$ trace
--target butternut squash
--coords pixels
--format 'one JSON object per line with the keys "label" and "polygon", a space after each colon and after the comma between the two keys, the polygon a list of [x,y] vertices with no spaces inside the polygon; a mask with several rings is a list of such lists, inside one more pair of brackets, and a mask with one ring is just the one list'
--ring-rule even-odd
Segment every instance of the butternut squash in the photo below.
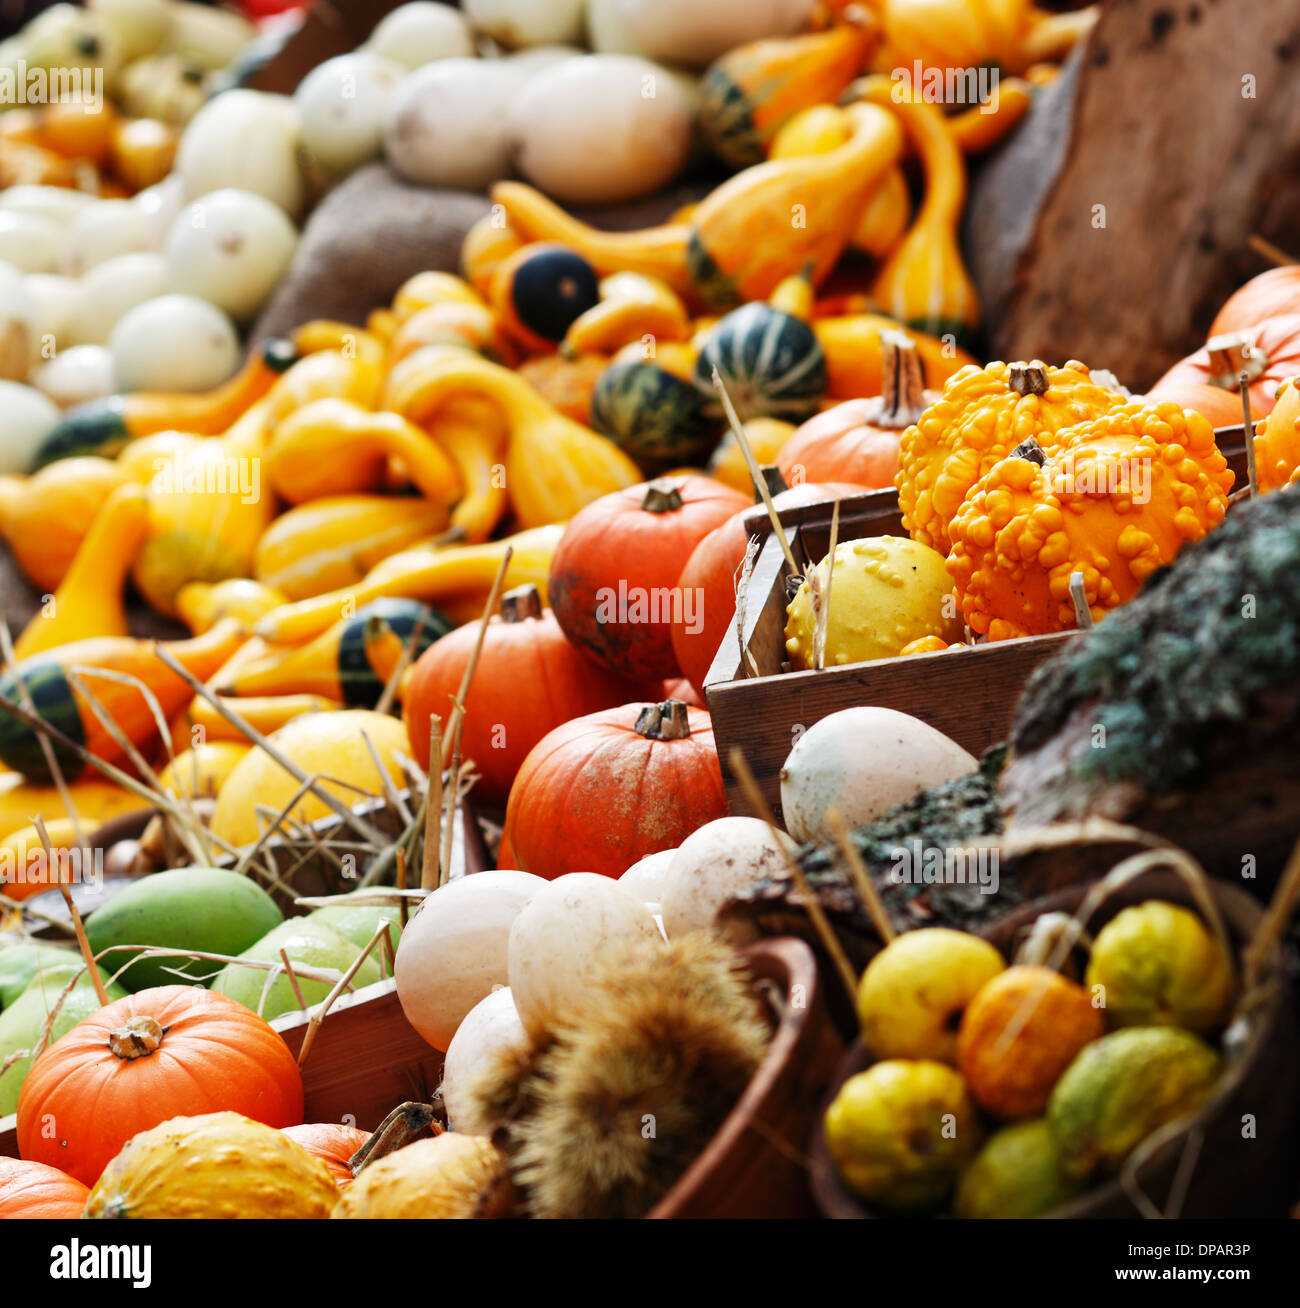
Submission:
{"label": "butternut squash", "polygon": [[342,398],[323,398],[300,407],[277,424],[264,453],[265,472],[272,487],[287,503],[298,504],[321,497],[365,493],[383,486],[389,459],[400,459],[406,475],[429,501],[446,507],[460,497],[462,486],[457,469],[432,437],[395,412],[372,412]]}
{"label": "butternut squash", "polygon": [[951,336],[958,346],[969,348],[978,329],[980,318],[978,296],[962,258],[957,235],[966,193],[966,173],[962,156],[939,108],[920,99],[915,92],[892,83],[882,75],[865,78],[858,86],[866,102],[892,110],[906,126],[908,136],[920,157],[926,177],[926,195],[909,231],[885,262],[869,292],[885,312],[913,328],[938,337]]}
{"label": "butternut squash", "polygon": [[[105,729],[93,709],[69,679],[69,669],[80,668],[83,681],[128,740],[146,750],[158,741],[158,728],[150,704],[137,686],[93,675],[96,668],[135,678],[150,689],[164,716],[171,718],[192,696],[188,685],[157,657],[158,642],[121,637],[100,637],[72,642],[18,661],[0,674],[0,692],[12,701],[22,703],[21,682],[40,716],[89,753],[117,764],[125,758],[122,748]],[[203,681],[222,667],[246,638],[238,623],[232,621],[220,623],[204,635],[163,646],[194,676]],[[37,734],[16,717],[0,714],[0,761],[36,784],[50,784],[53,779]],[[66,778],[74,779],[93,771],[72,750],[56,742],[53,752]]]}
{"label": "butternut squash", "polygon": [[641,478],[638,468],[614,443],[557,412],[518,374],[461,351],[427,347],[403,359],[390,373],[385,390],[385,405],[439,435],[438,411],[448,402],[471,398],[490,400],[501,413],[509,432],[505,452],[505,486],[521,526],[530,527],[569,520],[583,506],[611,491],[635,484]]}
{"label": "butternut squash", "polygon": [[122,594],[128,571],[145,535],[148,523],[148,496],[142,487],[129,482],[114,490],[95,518],[62,582],[24,629],[14,646],[17,657],[21,659],[56,646],[97,636],[126,636],[129,630]]}
{"label": "butternut squash", "polygon": [[253,576],[291,601],[356,584],[381,560],[445,529],[449,520],[446,508],[422,498],[375,495],[351,495],[316,499],[288,510],[271,524],[258,541],[253,560]]}
{"label": "butternut squash", "polygon": [[483,609],[507,546],[514,550],[504,583],[507,589],[530,584],[538,586],[544,602],[551,558],[564,529],[559,523],[529,529],[507,538],[473,545],[417,546],[381,561],[358,585],[290,604],[268,615],[256,625],[257,634],[276,644],[298,645],[325,632],[345,609],[388,596],[416,599],[433,605],[453,623],[469,620]]}
{"label": "butternut squash", "polygon": [[126,474],[111,461],[94,455],[60,460],[28,477],[0,477],[0,533],[24,575],[45,594],[54,592],[66,574],[99,510],[114,490],[127,480]]}

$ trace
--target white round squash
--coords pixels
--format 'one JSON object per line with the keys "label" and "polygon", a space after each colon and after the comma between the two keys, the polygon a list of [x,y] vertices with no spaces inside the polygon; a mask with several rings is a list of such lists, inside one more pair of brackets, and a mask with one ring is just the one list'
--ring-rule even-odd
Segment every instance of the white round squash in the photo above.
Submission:
{"label": "white round squash", "polygon": [[148,226],[146,216],[137,205],[126,199],[102,200],[76,216],[66,229],[61,250],[60,271],[66,276],[81,277],[95,266],[115,257],[145,249],[148,241]]}
{"label": "white round squash", "polygon": [[28,274],[24,281],[25,290],[32,306],[33,365],[40,361],[43,347],[48,344],[55,350],[74,343],[74,327],[81,320],[84,302],[83,281],[58,274]]}
{"label": "white round squash", "polygon": [[409,70],[449,57],[474,57],[476,53],[472,31],[464,16],[449,5],[428,0],[415,0],[390,11],[376,26],[362,49],[399,63]]}
{"label": "white round squash", "polygon": [[549,882],[521,912],[510,929],[508,953],[508,981],[520,1019],[532,1040],[539,1039],[553,1019],[583,994],[594,963],[611,944],[623,939],[662,938],[646,905],[614,879],[593,873],[570,873]]}
{"label": "white round squash", "polygon": [[619,884],[628,890],[648,905],[654,914],[658,914],[669,869],[677,850],[669,849],[648,855],[631,866],[618,878]]}
{"label": "white round squash", "polygon": [[65,227],[82,211],[99,203],[99,196],[63,187],[27,184],[0,189],[0,210],[29,215]]}
{"label": "white round squash", "polygon": [[77,345],[60,351],[34,371],[31,383],[61,409],[67,409],[91,400],[114,394],[117,390],[112,355],[103,345]]}
{"label": "white round squash", "polygon": [[382,148],[382,134],[392,93],[408,69],[393,60],[364,49],[325,61],[307,74],[293,95],[300,117],[303,144],[314,159],[335,174],[347,173],[378,155]]}
{"label": "white round squash", "polygon": [[717,913],[728,901],[765,878],[785,873],[787,865],[780,846],[793,853],[796,844],[778,831],[779,845],[765,822],[752,817],[727,817],[708,823],[696,830],[678,847],[667,874],[661,902],[664,930],[671,940],[691,931],[712,929]]}
{"label": "white round squash", "polygon": [[0,380],[24,381],[38,356],[42,307],[30,284],[37,277],[50,277],[46,274],[30,274],[26,276],[11,264],[0,262]]}
{"label": "white round squash", "polygon": [[806,28],[815,8],[815,0],[620,0],[619,15],[627,34],[649,57],[700,69],[736,46],[768,37],[790,36]]}
{"label": "white round squash", "polygon": [[398,996],[408,1021],[434,1048],[446,1051],[465,1016],[497,986],[507,985],[507,946],[511,927],[519,912],[547,883],[541,878],[519,871],[484,871],[449,882],[430,894],[401,936],[394,970]]}
{"label": "white round squash", "polygon": [[49,218],[19,211],[0,209],[0,260],[26,273],[58,272],[63,236],[63,226]]}
{"label": "white round squash", "polygon": [[384,148],[389,164],[407,180],[424,185],[479,190],[508,174],[510,168],[508,118],[510,101],[518,84],[501,61],[450,58],[419,68],[401,81],[391,98],[389,117],[384,130]]}
{"label": "white round squash", "polygon": [[80,303],[76,315],[68,324],[65,336],[60,338],[60,345],[106,344],[114,328],[126,313],[138,305],[166,294],[169,288],[165,261],[160,254],[150,251],[142,251],[118,256],[92,268],[80,282]]}
{"label": "white round squash", "polygon": [[59,418],[59,410],[49,398],[31,386],[8,380],[0,380],[0,414],[4,415],[0,428],[0,475],[27,474],[32,470],[31,464],[42,443]]}
{"label": "white round squash", "polygon": [[585,16],[587,43],[593,52],[605,54],[629,54],[645,56],[645,52],[632,37],[621,12],[621,0],[587,0]]}
{"label": "white round squash", "polygon": [[193,203],[176,218],[163,249],[170,289],[207,299],[240,322],[247,322],[256,314],[279,281],[293,258],[298,233],[281,208],[258,194],[226,188],[207,195]]}
{"label": "white round squash", "polygon": [[502,986],[477,1003],[461,1023],[446,1050],[441,1088],[442,1100],[452,1130],[470,1134],[489,1134],[492,1124],[479,1121],[465,1092],[488,1060],[504,1050],[527,1052],[530,1042],[517,1013],[510,988]]}
{"label": "white round squash", "polygon": [[299,214],[305,195],[297,157],[299,126],[293,102],[287,97],[240,88],[219,94],[202,106],[186,127],[178,147],[176,168],[182,179],[185,198],[190,201],[224,188],[250,191],[274,202],[292,218]]}
{"label": "white round squash", "polygon": [[223,312],[208,302],[190,296],[171,294],[145,301],[129,310],[113,328],[108,342],[118,383],[123,391],[143,390],[193,392],[208,390],[224,381],[239,367],[240,347],[235,327]]}
{"label": "white round squash", "polygon": [[979,764],[972,755],[930,725],[910,715],[886,708],[861,706],[842,710],[823,718],[802,734],[787,758],[781,772],[781,799],[786,828],[798,842],[830,839],[833,834],[825,818],[828,809],[835,806],[849,829],[869,823],[925,788],[974,773]]}
{"label": "white round squash", "polygon": [[186,204],[184,185],[179,173],[174,171],[161,181],[137,193],[132,199],[145,215],[147,235],[146,248],[153,251],[161,251],[173,223]]}
{"label": "white round squash", "polygon": [[579,44],[584,36],[584,0],[462,0],[462,7],[468,20],[475,31],[492,39],[505,49],[512,50],[547,44]]}
{"label": "white round squash", "polygon": [[564,204],[614,204],[657,190],[679,173],[689,157],[692,140],[692,107],[674,78],[647,60],[625,55],[593,55],[564,61],[535,77],[515,101],[510,117],[513,163],[531,183]]}

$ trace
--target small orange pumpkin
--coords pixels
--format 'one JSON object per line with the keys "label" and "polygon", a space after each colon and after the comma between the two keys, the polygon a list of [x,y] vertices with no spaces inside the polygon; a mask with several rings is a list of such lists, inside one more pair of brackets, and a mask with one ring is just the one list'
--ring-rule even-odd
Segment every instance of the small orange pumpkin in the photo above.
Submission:
{"label": "small orange pumpkin", "polygon": [[0,1157],[0,1220],[22,1219],[70,1220],[80,1218],[90,1193],[86,1185],[56,1168],[40,1162]]}
{"label": "small orange pumpkin", "polygon": [[330,1123],[310,1123],[285,1127],[283,1133],[325,1163],[340,1189],[346,1188],[354,1179],[349,1163],[350,1159],[370,1137],[370,1133],[353,1126]]}
{"label": "small orange pumpkin", "polygon": [[677,846],[699,826],[727,815],[727,804],[709,714],[671,699],[658,704],[636,703],[577,719],[550,732],[531,752],[518,773],[506,810],[505,836],[513,862],[521,869],[550,880],[575,870],[617,877],[646,855]]}
{"label": "small orange pumpkin", "polygon": [[75,1026],[37,1058],[24,1081],[17,1106],[17,1140],[22,1157],[56,1166],[90,1185],[131,1137],[171,1118],[230,1110],[277,1128],[302,1122],[303,1087],[296,1061],[281,1036],[257,1014],[226,996],[197,987],[178,985],[147,989],[105,1006]]}
{"label": "small orange pumpkin", "polygon": [[[1190,382],[1219,387],[1235,397],[1238,393],[1238,377],[1243,372],[1247,374],[1251,407],[1255,416],[1266,416],[1273,407],[1278,389],[1287,378],[1300,373],[1300,316],[1300,312],[1268,319],[1256,325],[1210,339],[1205,347],[1176,364],[1157,382],[1152,391],[1164,394],[1169,384]],[[1240,422],[1240,401],[1238,397],[1236,421]]]}
{"label": "small orange pumpkin", "polygon": [[1268,270],[1249,280],[1224,302],[1210,327],[1209,337],[1255,328],[1270,318],[1300,313],[1300,265],[1286,265]]}

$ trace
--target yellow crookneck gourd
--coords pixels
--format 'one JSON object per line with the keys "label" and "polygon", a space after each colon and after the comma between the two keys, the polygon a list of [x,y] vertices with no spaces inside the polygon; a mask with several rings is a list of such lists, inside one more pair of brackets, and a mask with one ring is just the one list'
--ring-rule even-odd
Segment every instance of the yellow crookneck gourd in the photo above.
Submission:
{"label": "yellow crookneck gourd", "polygon": [[284,606],[257,623],[256,633],[274,644],[297,645],[320,635],[337,621],[346,604],[356,608],[383,597],[402,597],[430,603],[453,624],[461,624],[480,616],[508,546],[513,553],[505,577],[506,589],[532,584],[545,596],[551,558],[564,529],[559,523],[525,530],[511,537],[470,545],[416,546],[381,561],[359,584]]}
{"label": "yellow crookneck gourd", "polygon": [[407,357],[391,371],[385,392],[385,405],[442,438],[439,412],[446,403],[474,399],[489,401],[500,412],[508,430],[504,460],[504,483],[519,522],[525,528],[566,521],[585,505],[607,493],[635,484],[642,477],[636,465],[611,441],[556,411],[519,374],[455,348],[427,347]]}
{"label": "yellow crookneck gourd", "polygon": [[979,299],[962,257],[957,235],[966,193],[966,173],[962,155],[939,108],[920,99],[915,92],[878,75],[863,79],[854,90],[869,103],[892,110],[903,124],[921,160],[926,177],[925,197],[909,230],[884,263],[869,291],[884,313],[936,338],[950,337],[959,347],[969,348],[980,323]]}
{"label": "yellow crookneck gourd", "polygon": [[625,271],[603,278],[599,284],[600,301],[582,314],[571,324],[560,346],[560,354],[575,359],[587,354],[612,355],[628,344],[650,336],[656,341],[679,341],[689,338],[692,328],[685,304],[673,289],[659,279]]}
{"label": "yellow crookneck gourd", "polygon": [[[901,330],[902,323],[879,314],[859,313],[840,316],[815,318],[811,324],[825,355],[828,380],[827,399],[843,400],[880,394],[883,386],[882,333]],[[919,331],[908,330],[907,334],[914,342],[923,365],[926,388],[939,389],[950,376],[968,365],[975,365],[975,358],[949,341],[943,341]]]}
{"label": "yellow crookneck gourd", "polygon": [[322,498],[291,508],[274,521],[259,540],[254,557],[253,576],[291,601],[356,584],[380,561],[448,528],[448,515],[445,507],[419,497],[397,497],[382,495],[353,495]]}
{"label": "yellow crookneck gourd", "polygon": [[113,491],[95,518],[62,582],[24,629],[16,642],[15,653],[19,659],[63,644],[96,636],[126,636],[129,630],[122,594],[127,574],[148,528],[148,495],[141,486],[129,482]]}
{"label": "yellow crookneck gourd", "polygon": [[205,632],[224,618],[233,618],[249,629],[262,617],[288,601],[290,597],[280,590],[249,578],[232,578],[214,583],[190,582],[177,592],[175,604],[179,617],[195,635]]}
{"label": "yellow crookneck gourd", "polygon": [[94,455],[60,460],[29,476],[0,476],[0,537],[5,541],[21,571],[43,593],[53,592],[63,580],[93,520],[113,491],[127,480],[127,474],[112,461]]}
{"label": "yellow crookneck gourd", "polygon": [[[266,737],[298,717],[311,713],[331,711],[342,707],[341,703],[319,694],[295,694],[275,696],[239,698],[220,696],[221,703]],[[222,742],[247,743],[247,737],[204,698],[196,696],[187,708],[170,722],[172,751],[175,756],[205,743]]]}
{"label": "yellow crookneck gourd", "polygon": [[855,131],[846,143],[823,154],[768,161],[743,170],[714,190],[691,214],[688,222],[635,232],[605,233],[578,222],[532,188],[511,181],[496,184],[491,199],[503,206],[509,220],[529,241],[554,240],[578,250],[602,276],[626,269],[659,278],[680,295],[693,296],[711,307],[726,308],[745,301],[766,298],[781,280],[809,264],[814,284],[823,280],[850,240],[859,218],[881,175],[899,159],[904,138],[895,117],[873,104],[850,105]]}
{"label": "yellow crookneck gourd", "polygon": [[397,291],[392,301],[391,312],[398,325],[402,325],[417,313],[438,304],[451,302],[486,307],[486,300],[469,282],[453,274],[439,271],[422,271],[407,279]]}
{"label": "yellow crookneck gourd", "polygon": [[[911,211],[911,198],[905,175],[897,164],[886,170],[860,216],[851,243],[857,249],[877,259],[883,258],[893,250],[907,229]],[[844,144],[852,134],[852,118],[844,107],[822,104],[805,110],[791,118],[772,141],[770,156],[774,160],[813,154],[823,154]]]}
{"label": "yellow crookneck gourd", "polygon": [[268,398],[253,406],[223,437],[199,437],[169,432],[145,438],[126,450],[120,460],[128,476],[149,488],[149,522],[146,538],[135,559],[131,575],[139,592],[154,609],[169,616],[176,614],[175,598],[185,583],[250,576],[256,543],[276,514],[276,501],[270,487],[263,484],[262,460]]}
{"label": "yellow crookneck gourd", "polygon": [[503,214],[494,207],[493,211],[485,215],[471,226],[463,240],[460,255],[461,268],[469,285],[486,301],[497,271],[505,261],[526,243],[519,231],[505,220]]}
{"label": "yellow crookneck gourd", "polygon": [[1004,139],[1023,119],[1032,105],[1034,88],[1028,81],[1015,78],[1004,78],[998,82],[990,100],[945,118],[944,124],[963,154],[977,154],[990,149]]}
{"label": "yellow crookneck gourd", "polygon": [[400,460],[404,473],[426,498],[435,504],[449,506],[463,491],[458,470],[432,437],[395,412],[373,412],[343,398],[323,398],[299,407],[275,426],[264,454],[265,472],[272,489],[288,503],[299,504],[322,497],[367,493],[384,486],[390,460]]}

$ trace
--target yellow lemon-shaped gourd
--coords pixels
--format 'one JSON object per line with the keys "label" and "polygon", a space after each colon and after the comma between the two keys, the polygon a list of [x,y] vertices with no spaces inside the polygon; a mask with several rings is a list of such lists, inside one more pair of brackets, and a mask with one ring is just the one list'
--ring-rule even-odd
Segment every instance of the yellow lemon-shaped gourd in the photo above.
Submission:
{"label": "yellow lemon-shaped gourd", "polygon": [[108,1165],[91,1191],[84,1214],[85,1218],[204,1219],[258,1218],[327,1219],[338,1198],[338,1189],[326,1164],[279,1130],[231,1111],[176,1118],[134,1136]]}
{"label": "yellow lemon-shaped gourd", "polygon": [[[405,781],[396,754],[409,752],[409,742],[402,721],[367,709],[307,714],[292,721],[268,737],[278,750],[308,774],[322,778],[321,787],[349,805],[383,793],[383,782],[365,742],[370,741],[390,778],[400,787]],[[211,828],[219,836],[238,846],[256,841],[270,818],[258,816],[258,806],[273,816],[289,805],[301,784],[259,747],[252,749],[236,765],[219,791]],[[306,793],[289,810],[296,822],[310,823],[333,812],[316,794]]]}
{"label": "yellow lemon-shaped gourd", "polygon": [[[963,633],[944,559],[937,551],[904,537],[882,536],[844,542],[835,551],[823,665],[829,667],[895,656],[922,637],[934,637],[949,644],[960,640]],[[797,668],[813,668],[817,612],[810,573],[787,608],[786,647],[790,660]],[[830,569],[826,558],[814,569],[821,592],[825,596]]]}
{"label": "yellow lemon-shaped gourd", "polygon": [[976,1110],[959,1073],[946,1065],[927,1060],[885,1060],[847,1080],[826,1113],[824,1127],[827,1146],[845,1185],[862,1199],[893,1211],[910,1212],[933,1207],[947,1195],[965,1166],[977,1152],[983,1135]]}
{"label": "yellow lemon-shaped gourd", "polygon": [[1086,979],[1088,987],[1095,988],[1111,1026],[1179,1026],[1202,1034],[1222,1024],[1228,1017],[1236,992],[1232,963],[1223,945],[1193,911],[1164,901],[1153,900],[1124,909],[1100,930],[1092,948]]}
{"label": "yellow lemon-shaped gourd", "polygon": [[247,743],[221,741],[202,744],[180,753],[159,775],[159,781],[166,792],[176,798],[214,798],[235,767],[249,753],[250,747]]}

